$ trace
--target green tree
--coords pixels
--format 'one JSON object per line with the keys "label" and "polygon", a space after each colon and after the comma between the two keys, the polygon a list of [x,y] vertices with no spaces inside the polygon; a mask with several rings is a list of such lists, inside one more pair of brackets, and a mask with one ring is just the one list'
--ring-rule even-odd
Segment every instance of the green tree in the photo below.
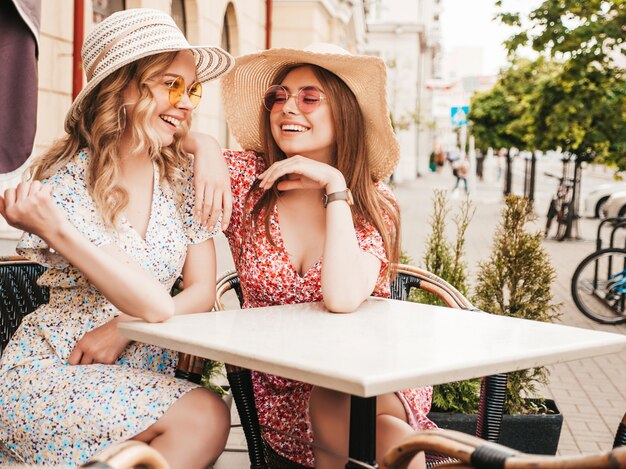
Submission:
{"label": "green tree", "polygon": [[535,129],[535,117],[534,113],[537,106],[536,102],[545,83],[550,81],[560,67],[556,63],[540,58],[534,61],[526,59],[517,59],[510,66],[502,71],[496,85],[489,91],[476,93],[472,98],[470,108],[469,118],[472,122],[472,131],[478,147],[485,150],[489,147],[498,148],[503,147],[507,148],[514,147],[521,149],[546,149],[542,140],[536,138]]}
{"label": "green tree", "polygon": [[503,11],[502,0],[495,2],[500,7],[499,18],[503,23],[519,29],[505,44],[511,56],[515,55],[520,47],[528,46],[560,65],[560,70],[545,81],[528,96],[529,110],[528,114],[534,133],[534,143],[540,142],[539,148],[553,148],[560,147],[581,157],[615,164],[622,169],[626,168],[626,84],[624,70],[616,65],[616,58],[626,53],[623,46],[626,35],[626,0],[545,0],[529,15],[528,22],[522,22],[519,13]]}

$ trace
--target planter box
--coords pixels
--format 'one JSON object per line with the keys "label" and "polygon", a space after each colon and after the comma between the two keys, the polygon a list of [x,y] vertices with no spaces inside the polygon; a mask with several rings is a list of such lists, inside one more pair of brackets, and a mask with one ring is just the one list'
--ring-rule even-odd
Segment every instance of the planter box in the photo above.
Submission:
{"label": "planter box", "polygon": [[[502,423],[499,443],[526,453],[552,455],[556,454],[562,425],[563,417],[553,400],[546,399],[545,404],[554,414],[518,415],[504,415]],[[477,416],[473,414],[457,414],[442,412],[430,412],[427,416],[441,428],[455,430],[470,434],[475,436]]]}

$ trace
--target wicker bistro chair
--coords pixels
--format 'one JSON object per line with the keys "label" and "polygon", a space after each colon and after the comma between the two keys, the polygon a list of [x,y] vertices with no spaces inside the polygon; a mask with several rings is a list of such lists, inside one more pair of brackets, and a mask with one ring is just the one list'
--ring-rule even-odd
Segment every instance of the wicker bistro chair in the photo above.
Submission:
{"label": "wicker bistro chair", "polygon": [[[38,286],[36,282],[39,276],[45,272],[46,268],[41,265],[17,256],[0,257],[0,356],[24,317],[33,311],[39,306],[49,301],[49,293],[47,288]],[[164,469],[168,467],[149,455],[145,449],[130,445],[123,446],[115,445],[116,450],[109,453],[105,451],[98,459],[93,461],[89,467],[124,469],[133,467],[124,464],[128,461],[140,456],[147,456],[146,462],[136,461],[136,465],[150,469]],[[175,377],[188,380],[200,384],[204,361],[190,355],[180,353]],[[182,288],[179,278],[172,290],[173,296]],[[0,452],[9,450],[0,439]],[[102,461],[103,457],[110,458],[110,461]],[[19,460],[19,455],[12,455]]]}
{"label": "wicker bistro chair", "polygon": [[17,329],[24,316],[35,310],[40,305],[49,301],[48,288],[39,287],[36,283],[37,278],[45,271],[45,267],[33,262],[15,256],[9,257],[0,257],[0,355],[1,355],[10,338]]}
{"label": "wicker bistro chair", "polygon": [[[250,370],[226,364],[228,378],[247,442],[251,469],[290,469],[303,467],[278,455],[263,440],[253,393]],[[467,298],[449,283],[428,271],[412,266],[402,264],[397,266],[398,273],[391,285],[391,298],[399,300],[407,301],[412,288],[418,288],[431,293],[442,300],[447,306],[458,309],[477,310]],[[506,392],[506,373],[482,378],[480,404],[477,427],[477,436],[494,442],[498,442]],[[237,274],[234,270],[221,275],[217,282],[216,310],[224,310],[222,297],[227,291],[234,290],[241,306],[243,302],[243,295]],[[436,464],[437,458],[433,458],[432,463]]]}
{"label": "wicker bistro chair", "polygon": [[473,436],[450,430],[432,430],[417,433],[389,451],[384,458],[382,468],[387,469],[406,469],[412,457],[420,451],[434,452],[448,457],[455,461],[439,467],[454,469],[612,469],[626,469],[626,446],[616,446],[610,451],[595,454],[559,456],[529,455],[495,443],[489,442]]}

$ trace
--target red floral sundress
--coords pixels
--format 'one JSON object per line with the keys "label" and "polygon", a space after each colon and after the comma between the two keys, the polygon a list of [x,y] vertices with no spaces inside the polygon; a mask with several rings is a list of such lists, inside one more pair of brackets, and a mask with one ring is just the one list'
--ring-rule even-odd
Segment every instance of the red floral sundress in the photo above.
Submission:
{"label": "red floral sundress", "polygon": [[[321,279],[322,259],[318,260],[303,276],[299,275],[289,259],[281,234],[276,207],[271,218],[270,230],[275,246],[266,235],[264,226],[259,226],[253,235],[243,235],[243,221],[260,195],[260,191],[252,196],[245,207],[246,198],[257,176],[264,170],[264,163],[261,157],[253,152],[232,151],[226,150],[224,155],[229,165],[233,197],[233,212],[229,228],[225,231],[239,276],[244,296],[244,308],[322,301]],[[314,467],[312,448],[301,441],[313,442],[311,425],[308,414],[308,407],[311,385],[268,374],[253,372],[252,377],[256,404],[261,424],[277,429],[279,432],[265,431],[264,437],[277,453],[304,466]],[[406,390],[396,393],[405,407],[409,424],[416,430],[437,428],[427,417],[431,405],[432,387],[423,387]],[[381,262],[381,273],[388,264],[382,238],[371,224],[363,221],[355,228],[360,249],[376,256]],[[388,281],[381,274],[373,291],[373,296],[390,297]],[[381,184],[376,187],[386,193],[391,192]],[[284,436],[293,434],[296,438]]]}

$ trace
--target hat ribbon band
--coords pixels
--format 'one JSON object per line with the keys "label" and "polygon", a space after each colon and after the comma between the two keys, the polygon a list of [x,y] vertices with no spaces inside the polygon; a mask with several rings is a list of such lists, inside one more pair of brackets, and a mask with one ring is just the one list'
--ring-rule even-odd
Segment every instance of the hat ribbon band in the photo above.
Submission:
{"label": "hat ribbon band", "polygon": [[147,26],[152,26],[156,24],[163,26],[167,26],[174,29],[179,30],[176,26],[166,23],[155,23],[151,21],[147,21],[136,25],[125,30],[118,34],[118,36],[106,46],[98,56],[91,67],[87,72],[87,77],[89,81],[93,78],[95,71],[104,57],[114,46],[134,32],[138,30]]}

